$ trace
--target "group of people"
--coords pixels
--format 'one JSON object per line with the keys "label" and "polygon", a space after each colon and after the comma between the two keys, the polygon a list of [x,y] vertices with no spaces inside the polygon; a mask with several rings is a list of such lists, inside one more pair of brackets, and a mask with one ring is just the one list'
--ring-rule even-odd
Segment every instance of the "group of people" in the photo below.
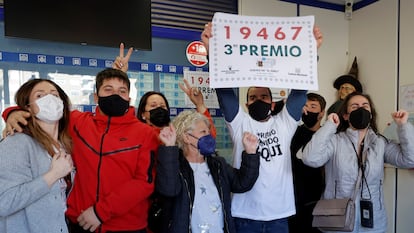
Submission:
{"label": "group of people", "polygon": [[[319,198],[346,198],[352,194],[360,167],[363,167],[363,178],[355,212],[356,222],[354,232],[385,232],[387,226],[383,192],[384,162],[403,168],[414,167],[414,128],[408,121],[408,113],[402,109],[391,115],[398,126],[399,143],[391,142],[377,132],[375,108],[369,96],[356,90],[342,99],[338,110],[329,115],[322,127],[321,122],[325,115],[326,101],[322,96],[302,90],[291,90],[285,102],[273,103],[271,90],[266,87],[249,87],[245,104],[249,112],[244,111],[232,88],[216,88],[218,100],[234,146],[232,166],[216,153],[214,124],[200,92],[186,82],[180,86],[196,106],[196,110],[183,111],[171,121],[168,102],[163,93],[152,91],[142,96],[136,113],[129,103],[130,82],[126,73],[132,49],[124,56],[124,48],[121,43],[119,56],[115,59],[113,67],[103,70],[96,75],[95,101],[98,105],[95,113],[71,111],[69,98],[60,87],[50,80],[42,79],[30,80],[20,88],[15,97],[17,106],[8,109],[2,114],[7,123],[5,133],[9,135],[0,144],[0,232],[68,232],[72,233],[97,232],[118,232],[147,233],[148,212],[154,192],[167,198],[159,224],[161,233],[262,233],[321,232],[312,226],[312,209]],[[373,226],[362,226],[359,200],[371,201],[373,210]],[[212,35],[212,23],[207,23],[201,36],[206,48]],[[317,27],[313,30],[318,48],[322,42],[322,35]],[[367,158],[361,163],[362,154]]]}

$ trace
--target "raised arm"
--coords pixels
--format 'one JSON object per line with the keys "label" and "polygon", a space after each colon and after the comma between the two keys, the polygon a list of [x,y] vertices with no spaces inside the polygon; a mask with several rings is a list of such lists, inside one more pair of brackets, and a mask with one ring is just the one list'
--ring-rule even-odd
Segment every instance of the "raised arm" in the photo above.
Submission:
{"label": "raised arm", "polygon": [[239,109],[239,101],[233,89],[231,88],[216,88],[216,93],[217,95],[220,108],[224,117],[227,122],[231,122],[235,117]]}
{"label": "raised arm", "polygon": [[302,110],[306,102],[307,98],[307,91],[305,90],[292,90],[289,95],[286,101],[286,106],[289,113],[296,121],[300,120],[302,114]]}
{"label": "raised arm", "polygon": [[387,142],[385,149],[385,162],[391,164],[400,168],[414,168],[414,126],[408,122],[408,112],[404,110],[400,110],[392,113],[392,117],[397,126],[397,130],[399,141],[399,143],[391,142]]}
{"label": "raised arm", "polygon": [[187,79],[183,79],[184,84],[180,83],[179,84],[180,87],[183,92],[188,96],[191,101],[196,107],[197,112],[201,113],[207,117],[210,123],[210,132],[213,137],[216,138],[216,130],[213,119],[212,118],[207,108],[204,103],[204,97],[200,90],[196,87],[191,86]]}
{"label": "raised arm", "polygon": [[127,53],[124,57],[124,45],[122,42],[120,45],[119,55],[115,58],[115,60],[112,65],[112,68],[121,70],[125,72],[129,71],[128,70],[128,63],[133,51],[133,49],[132,47],[128,49]]}

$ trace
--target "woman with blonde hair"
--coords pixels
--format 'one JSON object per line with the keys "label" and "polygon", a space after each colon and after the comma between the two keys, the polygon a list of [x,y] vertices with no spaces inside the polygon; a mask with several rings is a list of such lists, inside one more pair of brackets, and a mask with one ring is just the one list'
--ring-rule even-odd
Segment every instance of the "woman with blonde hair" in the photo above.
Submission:
{"label": "woman with blonde hair", "polygon": [[194,111],[182,111],[173,121],[173,125],[161,129],[160,138],[164,145],[159,147],[156,184],[156,190],[167,197],[171,197],[173,208],[167,228],[167,233],[205,233],[212,232],[235,233],[235,227],[231,212],[231,192],[246,192],[252,188],[259,174],[259,156],[257,152],[258,140],[256,136],[250,133],[245,133],[243,139],[245,150],[242,156],[242,164],[240,169],[235,169],[226,162],[224,158],[215,155],[215,140],[210,133],[209,120],[203,115]]}

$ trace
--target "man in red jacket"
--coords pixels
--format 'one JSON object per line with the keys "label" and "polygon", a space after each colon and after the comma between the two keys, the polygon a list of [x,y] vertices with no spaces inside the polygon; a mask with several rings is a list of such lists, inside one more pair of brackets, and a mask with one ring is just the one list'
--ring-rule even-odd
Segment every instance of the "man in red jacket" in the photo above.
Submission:
{"label": "man in red jacket", "polygon": [[[144,233],[147,225],[147,216],[149,205],[149,197],[154,189],[154,158],[158,145],[158,137],[149,126],[139,121],[135,116],[134,108],[129,106],[129,100],[130,82],[126,73],[120,70],[109,68],[98,73],[96,77],[96,87],[95,100],[98,105],[95,113],[72,111],[70,117],[70,130],[73,142],[72,157],[77,169],[73,187],[67,200],[68,208],[66,215],[69,221],[70,233],[99,231],[100,232],[125,232]],[[10,111],[2,115],[7,116]]]}

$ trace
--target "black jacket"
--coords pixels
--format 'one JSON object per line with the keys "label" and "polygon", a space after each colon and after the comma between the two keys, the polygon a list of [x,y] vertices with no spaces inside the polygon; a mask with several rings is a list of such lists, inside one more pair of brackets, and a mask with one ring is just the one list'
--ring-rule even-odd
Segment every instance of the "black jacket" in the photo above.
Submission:
{"label": "black jacket", "polygon": [[[171,147],[159,146],[156,182],[156,190],[161,194],[171,198],[172,206],[171,214],[167,232],[170,233],[191,233],[191,227],[190,223],[192,207],[194,199],[194,179],[192,169],[180,150],[175,146]],[[231,192],[239,193],[249,191],[253,186],[259,174],[259,155],[249,155],[243,151],[242,163],[240,169],[235,169],[226,162],[224,158],[218,156],[206,157],[206,161],[219,194],[222,203],[224,220],[224,233],[236,233],[233,219],[231,215]]]}

